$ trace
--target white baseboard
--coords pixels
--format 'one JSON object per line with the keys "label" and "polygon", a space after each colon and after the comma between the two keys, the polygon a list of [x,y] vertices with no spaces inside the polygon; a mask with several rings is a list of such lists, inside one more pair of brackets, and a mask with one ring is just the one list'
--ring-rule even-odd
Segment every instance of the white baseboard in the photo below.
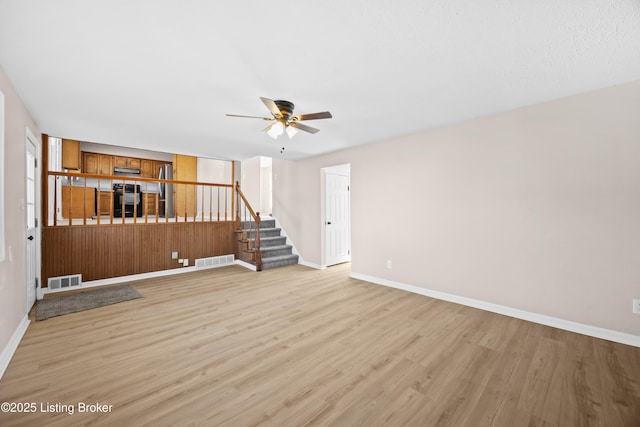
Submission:
{"label": "white baseboard", "polygon": [[249,269],[253,271],[257,271],[257,269],[255,265],[254,265],[238,259],[236,259],[235,262],[235,264],[239,265],[245,268]]}
{"label": "white baseboard", "polygon": [[317,264],[304,261],[299,255],[299,260],[298,264],[312,268],[320,270],[323,270],[327,268],[328,267]]}
{"label": "white baseboard", "polygon": [[589,336],[633,346],[640,347],[640,336],[630,334],[575,322],[505,306],[438,291],[428,289],[367,275],[351,272],[350,277],[372,283],[390,287],[437,299],[451,302],[532,322]]}
{"label": "white baseboard", "polygon": [[[64,289],[53,291],[49,291],[48,288],[42,288],[42,295],[67,291],[116,284],[151,278],[161,277],[185,273],[204,270],[201,268],[197,268],[193,266],[151,272],[110,278],[83,282],[80,287],[75,287],[72,289]],[[206,267],[209,269],[234,265],[230,263],[217,266]],[[237,259],[236,261],[233,263],[237,263]]]}
{"label": "white baseboard", "polygon": [[5,347],[0,355],[0,379],[2,378],[17,348],[29,325],[30,321],[27,313],[12,335],[9,341]]}

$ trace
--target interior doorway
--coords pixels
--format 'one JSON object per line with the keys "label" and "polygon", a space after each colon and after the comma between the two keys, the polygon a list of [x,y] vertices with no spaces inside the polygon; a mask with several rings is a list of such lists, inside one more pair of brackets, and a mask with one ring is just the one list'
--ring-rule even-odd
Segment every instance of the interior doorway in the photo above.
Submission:
{"label": "interior doorway", "polygon": [[335,166],[322,169],[324,177],[324,207],[325,249],[325,265],[328,266],[351,261],[351,235],[350,220],[351,216],[350,207],[350,164]]}
{"label": "interior doorway", "polygon": [[26,127],[26,185],[25,204],[24,204],[26,219],[26,276],[27,312],[31,309],[36,299],[39,277],[39,259],[40,237],[38,232],[38,223],[39,185],[38,162],[39,144],[37,139],[30,130]]}

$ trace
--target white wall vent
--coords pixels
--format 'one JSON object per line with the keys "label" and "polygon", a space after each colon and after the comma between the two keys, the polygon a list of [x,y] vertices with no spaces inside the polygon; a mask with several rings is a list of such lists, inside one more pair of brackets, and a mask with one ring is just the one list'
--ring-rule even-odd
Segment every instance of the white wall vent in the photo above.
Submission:
{"label": "white wall vent", "polygon": [[53,277],[48,279],[48,285],[49,291],[67,290],[69,289],[80,288],[82,284],[82,274],[76,274],[74,275],[69,275],[65,276]]}
{"label": "white wall vent", "polygon": [[235,258],[233,254],[229,255],[226,255],[214,257],[202,258],[195,260],[195,265],[196,269],[211,268],[219,267],[234,264]]}

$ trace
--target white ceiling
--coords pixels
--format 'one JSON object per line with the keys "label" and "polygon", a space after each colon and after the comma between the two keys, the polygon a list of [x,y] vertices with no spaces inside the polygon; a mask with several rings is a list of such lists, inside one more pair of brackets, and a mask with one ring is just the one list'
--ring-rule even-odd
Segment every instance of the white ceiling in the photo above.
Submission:
{"label": "white ceiling", "polygon": [[[226,159],[243,159],[257,155],[296,159],[449,124],[476,117],[640,79],[640,2],[636,0],[387,0],[314,1],[303,0],[241,1],[173,0],[0,0],[0,63],[43,133],[95,142]],[[284,134],[277,142],[264,133],[265,121],[225,117],[225,113],[269,115],[259,96],[294,101],[297,114],[329,110],[335,118],[306,123],[320,129],[318,135],[298,134],[290,142]]]}

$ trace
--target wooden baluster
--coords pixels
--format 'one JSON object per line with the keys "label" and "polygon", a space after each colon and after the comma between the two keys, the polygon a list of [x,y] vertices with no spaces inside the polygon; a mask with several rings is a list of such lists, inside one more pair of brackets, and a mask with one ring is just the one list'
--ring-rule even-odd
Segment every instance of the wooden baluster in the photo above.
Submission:
{"label": "wooden baluster", "polygon": [[209,216],[210,222],[213,221],[213,215],[212,202],[213,196],[212,198],[212,193],[213,187],[209,186],[209,202],[210,200],[209,212],[210,218]]}
{"label": "wooden baluster", "polygon": [[73,179],[71,175],[68,175],[67,177],[69,181],[69,199],[68,220],[68,224],[66,225],[71,226],[72,224],[72,216],[73,202],[72,198],[73,188]]}
{"label": "wooden baluster", "polygon": [[114,202],[113,180],[114,179],[110,178],[110,182],[109,189],[110,187],[109,196],[109,224],[111,225],[113,224],[114,214],[114,207],[115,209]]}
{"label": "wooden baluster", "polygon": [[86,201],[87,197],[86,177],[84,180],[83,178],[83,209],[82,213],[83,217],[83,225],[86,225],[87,209]]}
{"label": "wooden baluster", "polygon": [[54,192],[53,199],[54,208],[53,211],[53,225],[57,227],[57,190],[58,186],[59,178],[60,177],[56,176],[54,178],[54,189],[53,194]]}
{"label": "wooden baluster", "polygon": [[193,204],[192,208],[193,214],[193,222],[196,222],[197,216],[197,185],[193,184],[195,185],[192,185],[193,189]]}
{"label": "wooden baluster", "polygon": [[256,261],[256,269],[259,271],[263,270],[262,269],[262,261],[260,247],[261,247],[260,240],[260,216],[259,212],[256,212],[256,228],[255,239]]}
{"label": "wooden baluster", "polygon": [[100,225],[100,212],[101,214],[100,207],[100,189],[101,187],[100,182],[100,178],[98,178],[97,182],[97,186],[95,196],[95,205],[96,213],[97,225]]}
{"label": "wooden baluster", "polygon": [[137,222],[137,210],[138,206],[137,199],[138,201],[137,186],[137,181],[134,181],[133,184],[133,223],[136,224]]}
{"label": "wooden baluster", "polygon": [[124,224],[126,215],[125,212],[125,184],[124,178],[122,184],[123,186],[121,190],[122,194],[121,199],[121,223]]}

